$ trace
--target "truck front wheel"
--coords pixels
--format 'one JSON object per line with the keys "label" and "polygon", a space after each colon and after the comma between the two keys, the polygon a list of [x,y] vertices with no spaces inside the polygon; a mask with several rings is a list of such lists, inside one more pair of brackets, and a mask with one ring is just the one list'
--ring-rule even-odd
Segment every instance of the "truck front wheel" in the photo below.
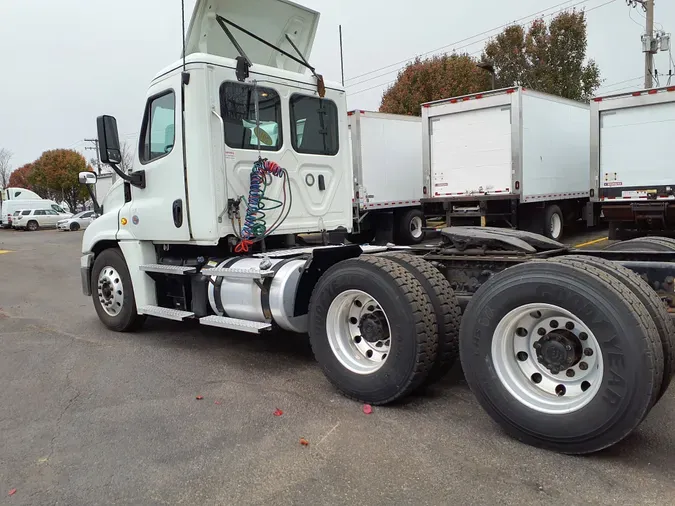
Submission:
{"label": "truck front wheel", "polygon": [[425,381],[435,362],[438,343],[434,314],[430,300],[420,282],[402,266],[385,258],[363,256],[357,259],[346,260],[332,267],[321,277],[313,292],[309,309],[310,329],[310,341],[314,354],[324,373],[334,386],[349,397],[364,402],[381,405],[392,402],[412,392]]}
{"label": "truck front wheel", "polygon": [[119,249],[113,248],[105,250],[97,256],[92,271],[92,298],[97,313],[101,321],[112,330],[120,332],[126,332],[139,329],[145,320],[144,316],[138,314],[130,275],[123,254]]}

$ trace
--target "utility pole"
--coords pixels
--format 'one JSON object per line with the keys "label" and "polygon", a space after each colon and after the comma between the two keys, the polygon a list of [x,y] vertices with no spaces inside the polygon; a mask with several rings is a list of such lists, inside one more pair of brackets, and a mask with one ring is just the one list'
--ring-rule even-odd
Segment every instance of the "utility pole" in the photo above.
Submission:
{"label": "utility pole", "polygon": [[645,0],[643,5],[646,11],[646,32],[647,50],[645,53],[645,88],[650,90],[653,86],[653,81],[654,67],[653,63],[654,59],[653,56],[655,51],[654,44],[654,0]]}
{"label": "utility pole", "polygon": [[92,147],[85,147],[85,150],[94,150],[96,151],[97,159],[97,166],[98,176],[102,175],[101,174],[101,166],[100,155],[98,147],[98,139],[85,139],[85,142],[93,143],[95,145]]}

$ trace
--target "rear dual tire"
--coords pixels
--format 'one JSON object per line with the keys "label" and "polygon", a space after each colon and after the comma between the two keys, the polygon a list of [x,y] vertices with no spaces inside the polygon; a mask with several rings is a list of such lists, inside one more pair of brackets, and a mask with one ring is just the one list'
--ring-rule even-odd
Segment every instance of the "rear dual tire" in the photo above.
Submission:
{"label": "rear dual tire", "polygon": [[[592,266],[574,262],[537,261],[513,267],[489,279],[474,295],[463,316],[460,334],[460,355],[467,382],[484,409],[512,437],[531,445],[570,454],[592,453],[612,445],[624,438],[639,425],[660,394],[663,378],[663,351],[657,331],[645,306],[629,287],[615,277]],[[574,377],[568,376],[568,369],[574,369]],[[557,366],[574,362],[574,367]]]}
{"label": "rear dual tire", "polygon": [[310,343],[316,359],[329,381],[347,397],[376,405],[391,403],[406,396],[423,384],[434,366],[437,357],[438,337],[432,304],[422,284],[400,264],[382,257],[363,256],[341,262],[327,270],[316,285],[311,298],[309,310],[309,329]]}

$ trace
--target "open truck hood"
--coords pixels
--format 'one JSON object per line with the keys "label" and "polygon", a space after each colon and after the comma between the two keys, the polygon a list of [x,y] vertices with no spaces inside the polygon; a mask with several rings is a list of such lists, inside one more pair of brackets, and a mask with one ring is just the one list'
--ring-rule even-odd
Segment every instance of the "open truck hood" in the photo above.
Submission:
{"label": "open truck hood", "polygon": [[[319,20],[319,13],[286,0],[197,0],[187,35],[186,54],[205,53],[228,58],[235,59],[239,54],[216,20],[216,13],[293,55],[295,51],[286,39],[287,33],[306,59],[309,60]],[[304,73],[305,67],[233,27],[228,27],[252,63],[273,67],[299,73]]]}

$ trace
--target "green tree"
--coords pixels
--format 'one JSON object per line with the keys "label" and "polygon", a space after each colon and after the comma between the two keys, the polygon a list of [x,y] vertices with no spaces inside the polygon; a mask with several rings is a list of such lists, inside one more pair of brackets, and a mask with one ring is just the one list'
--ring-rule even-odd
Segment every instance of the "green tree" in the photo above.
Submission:
{"label": "green tree", "polygon": [[510,26],[486,45],[481,59],[494,65],[498,87],[507,87],[518,85],[579,101],[588,101],[601,84],[600,71],[595,61],[587,58],[587,24],[584,11],[573,10],[560,13],[547,25],[543,19],[536,20],[527,31],[520,25]]}
{"label": "green tree", "polygon": [[468,55],[451,54],[423,60],[419,58],[409,64],[399,73],[397,81],[384,93],[379,112],[416,116],[421,116],[421,104],[426,102],[483,91],[490,88],[490,77],[488,73],[476,67],[477,61]]}
{"label": "green tree", "polygon": [[44,152],[40,158],[34,162],[33,169],[29,178],[29,183],[37,188],[45,188],[53,198],[66,201],[72,210],[75,210],[78,204],[87,200],[88,194],[84,186],[79,184],[78,177],[79,173],[85,171],[94,171],[81,154],[73,150],[57,149]]}

